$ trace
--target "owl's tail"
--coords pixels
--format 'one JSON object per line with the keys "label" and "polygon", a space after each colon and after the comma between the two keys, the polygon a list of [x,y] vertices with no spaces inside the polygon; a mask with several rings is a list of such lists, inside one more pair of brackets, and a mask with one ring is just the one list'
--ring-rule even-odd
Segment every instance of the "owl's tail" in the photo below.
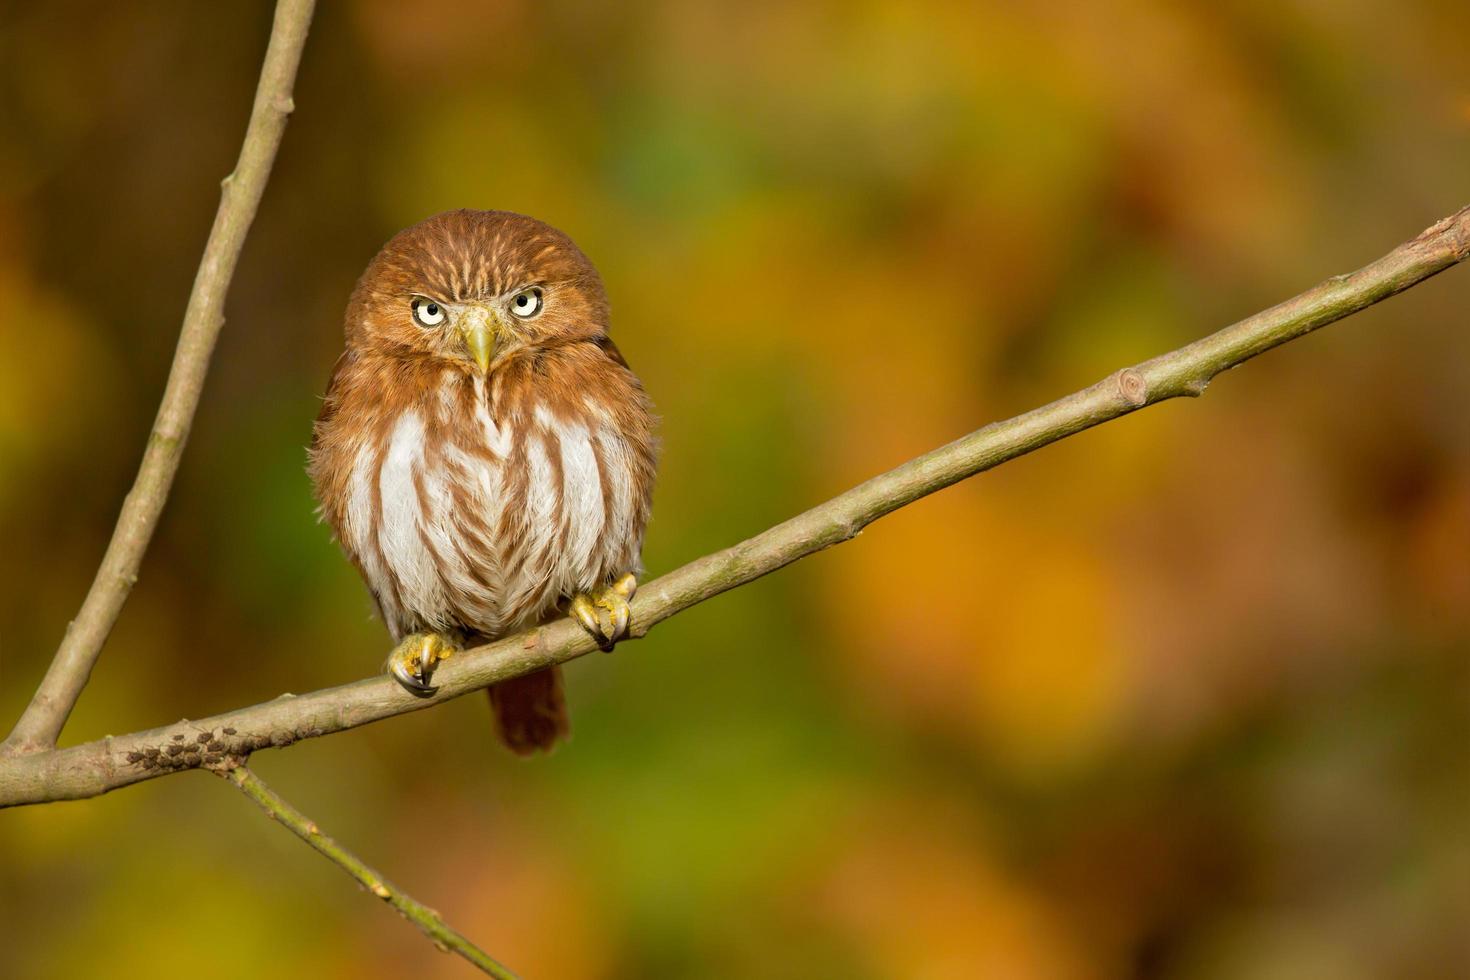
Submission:
{"label": "owl's tail", "polygon": [[561,667],[556,666],[497,683],[487,689],[494,712],[496,732],[503,744],[518,755],[528,755],[548,750],[570,734],[570,724],[564,696]]}

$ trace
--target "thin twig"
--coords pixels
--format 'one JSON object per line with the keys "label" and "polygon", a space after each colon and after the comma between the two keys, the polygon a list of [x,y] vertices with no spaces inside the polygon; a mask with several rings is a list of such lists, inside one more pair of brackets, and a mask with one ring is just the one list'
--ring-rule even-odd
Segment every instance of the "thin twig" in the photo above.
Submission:
{"label": "thin twig", "polygon": [[166,388],[132,488],[124,501],[107,550],[77,617],[71,622],[43,680],[9,737],[0,746],[0,755],[15,755],[53,748],[133,587],[171,487],[199,400],[211,356],[224,321],[223,304],[247,234],[258,209],[293,103],[293,85],[316,0],[279,0],[243,146],[234,171],[223,180],[221,200],[190,295]]}
{"label": "thin twig", "polygon": [[441,951],[457,953],[486,974],[504,980],[516,980],[515,974],[492,958],[467,938],[447,924],[436,912],[412,898],[332,838],[322,833],[319,826],[276,794],[249,768],[240,766],[220,773],[263,809],[270,818],[282,824],[297,836],[356,880],[371,893],[389,904],[427,935]]}
{"label": "thin twig", "polygon": [[[1009,420],[996,423],[906,463],[742,543],[697,560],[641,587],[633,606],[633,635],[641,636],[659,622],[691,606],[856,535],[865,525],[923,496],[1080,431],[1169,398],[1201,394],[1214,377],[1248,359],[1398,293],[1470,256],[1470,208],[1466,208],[1353,274],[1333,278],[1288,301],[1180,349],[1113,374],[1090,387]],[[229,768],[243,763],[251,752],[335,732],[438,704],[502,680],[581,656],[598,648],[580,627],[566,619],[456,655],[433,678],[441,691],[430,700],[413,697],[384,675],[300,696],[288,696],[206,719],[0,761],[0,806],[95,796],[118,787],[189,768]]]}

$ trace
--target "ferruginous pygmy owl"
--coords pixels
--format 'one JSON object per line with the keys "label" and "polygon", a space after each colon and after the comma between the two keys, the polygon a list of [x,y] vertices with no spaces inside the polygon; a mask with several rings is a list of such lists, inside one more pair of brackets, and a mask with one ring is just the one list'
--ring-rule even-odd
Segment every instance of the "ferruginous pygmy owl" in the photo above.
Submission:
{"label": "ferruginous pygmy owl", "polygon": [[[608,650],[626,631],[656,467],[655,423],[649,399],[608,334],[608,302],[596,268],[567,236],[535,219],[508,212],[463,210],[439,214],[399,233],[371,261],[350,298],[345,317],[346,348],[333,371],[310,453],[310,471],[322,513],[368,586],[397,645],[387,667],[408,690],[428,696],[434,666],[460,646],[500,638],[568,611]],[[489,691],[501,740],[517,754],[548,748],[569,732],[559,667],[495,684]]]}

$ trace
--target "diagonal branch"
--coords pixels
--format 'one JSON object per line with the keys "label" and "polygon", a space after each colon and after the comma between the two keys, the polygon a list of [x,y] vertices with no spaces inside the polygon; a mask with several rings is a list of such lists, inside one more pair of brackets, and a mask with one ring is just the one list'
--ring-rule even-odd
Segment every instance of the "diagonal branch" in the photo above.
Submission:
{"label": "diagonal branch", "polygon": [[224,320],[223,307],[242,247],[257,210],[293,104],[292,91],[315,0],[279,0],[242,149],[234,171],[223,180],[221,199],[190,295],[166,388],[133,487],[124,501],[110,543],[77,617],[71,622],[43,680],[9,737],[0,746],[0,757],[52,749],[79,696],[137,578],[141,562],[162,514],[198,404],[209,362]]}
{"label": "diagonal branch", "polygon": [[220,773],[254,802],[272,819],[280,823],[318,852],[341,868],[372,894],[391,905],[406,919],[413,923],[442,951],[457,953],[486,974],[504,980],[516,980],[516,975],[492,958],[466,937],[450,926],[433,910],[412,898],[329,836],[323,834],[317,824],[305,816],[276,794],[248,767],[240,766]]}
{"label": "diagonal branch", "polygon": [[[1179,349],[1115,373],[1085,389],[1011,419],[995,423],[901,465],[744,542],[699,559],[643,586],[633,605],[633,635],[642,636],[657,623],[712,596],[747,583],[806,556],[852,538],[872,521],[935,491],[1088,428],[1170,398],[1201,394],[1213,378],[1253,357],[1403,291],[1470,256],[1470,208],[1464,208],[1359,271],[1330,279],[1294,298]],[[597,648],[589,637],[567,619],[454,656],[434,676],[441,692],[431,699],[417,700],[384,675],[300,696],[290,696],[201,720],[0,761],[0,806],[96,796],[118,787],[191,768],[229,769],[241,765],[251,752],[343,730],[434,705],[509,678],[584,655]]]}

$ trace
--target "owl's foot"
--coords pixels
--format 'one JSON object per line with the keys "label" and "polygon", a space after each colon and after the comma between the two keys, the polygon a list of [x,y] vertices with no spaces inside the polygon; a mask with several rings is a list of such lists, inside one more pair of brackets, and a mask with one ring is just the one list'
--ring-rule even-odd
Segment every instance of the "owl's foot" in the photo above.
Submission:
{"label": "owl's foot", "polygon": [[618,640],[626,636],[630,621],[629,601],[633,598],[638,584],[635,575],[629,572],[610,584],[595,590],[575,595],[569,603],[569,612],[590,634],[604,652],[610,652]]}
{"label": "owl's foot", "polygon": [[428,682],[439,662],[450,657],[457,649],[453,640],[444,634],[436,633],[414,633],[404,638],[391,653],[386,665],[387,671],[409,692],[420,697],[430,697],[439,690]]}

